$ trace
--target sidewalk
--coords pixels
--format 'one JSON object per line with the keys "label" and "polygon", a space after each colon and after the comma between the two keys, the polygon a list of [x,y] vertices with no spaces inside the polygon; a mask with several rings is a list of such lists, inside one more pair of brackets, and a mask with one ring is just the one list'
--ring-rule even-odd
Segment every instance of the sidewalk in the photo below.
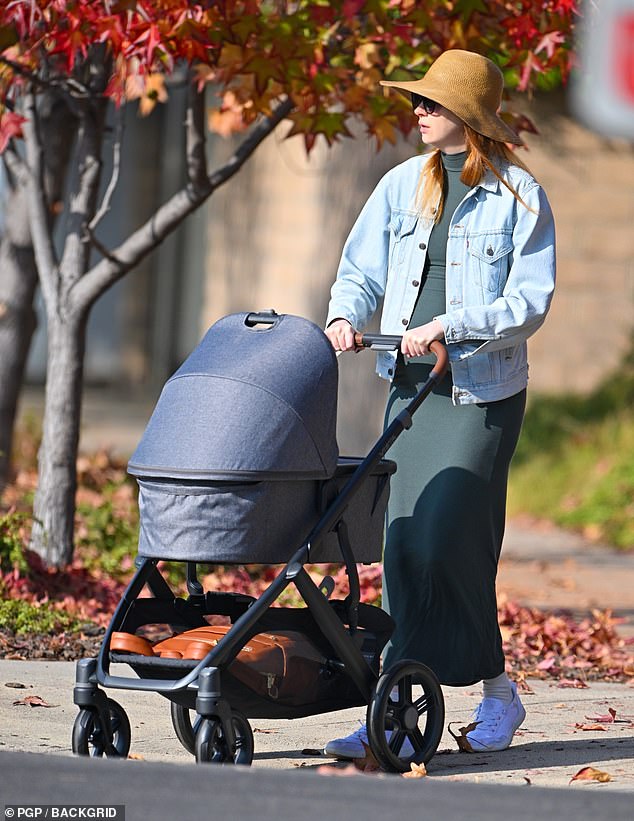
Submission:
{"label": "sidewalk", "polygon": [[[634,791],[634,723],[607,724],[605,731],[585,731],[574,728],[577,723],[588,723],[584,717],[607,713],[611,706],[619,718],[634,720],[634,688],[616,684],[593,683],[585,690],[560,689],[550,682],[530,682],[535,694],[523,696],[528,715],[510,750],[499,753],[469,755],[460,752],[446,730],[438,751],[428,768],[429,778],[439,782],[456,781],[486,784],[532,785],[577,790]],[[70,662],[29,662],[0,660],[0,750],[70,755],[71,728],[78,710],[72,702],[74,664]],[[362,708],[297,720],[252,720],[256,750],[253,767],[292,770],[296,768],[315,768],[334,760],[306,752],[321,749],[328,739],[352,732],[365,715]],[[194,760],[180,745],[171,726],[168,702],[156,693],[113,691],[108,693],[124,706],[132,724],[132,754],[145,760],[186,765]],[[456,722],[454,729],[464,725],[478,696],[477,688],[444,688],[448,723]],[[585,765],[610,773],[612,782],[568,782]],[[13,704],[28,695],[39,695],[51,707],[33,707]],[[7,687],[7,683],[22,683],[26,689]],[[121,665],[118,674],[130,674],[127,668]]]}

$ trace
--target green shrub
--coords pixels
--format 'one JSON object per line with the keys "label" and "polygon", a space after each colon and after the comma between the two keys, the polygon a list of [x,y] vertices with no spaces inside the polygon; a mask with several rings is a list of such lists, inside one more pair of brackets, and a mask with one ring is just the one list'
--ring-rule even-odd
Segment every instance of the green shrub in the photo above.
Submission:
{"label": "green shrub", "polygon": [[54,609],[50,604],[44,603],[39,605],[21,600],[9,599],[0,602],[0,628],[5,628],[16,634],[50,634],[75,629],[79,626],[77,621],[67,614]]}
{"label": "green shrub", "polygon": [[88,569],[100,569],[117,579],[130,574],[131,559],[136,555],[138,539],[138,515],[135,509],[123,512],[116,508],[113,498],[117,486],[109,486],[103,489],[103,501],[97,506],[84,503],[79,504],[77,510],[80,521],[78,529],[77,546],[80,550],[83,563]]}
{"label": "green shrub", "polygon": [[30,521],[30,517],[26,513],[10,511],[0,515],[0,572],[10,572],[16,567],[21,574],[25,574],[28,569],[28,565],[25,554],[25,531]]}
{"label": "green shrub", "polygon": [[562,526],[578,529],[594,539],[604,541],[623,549],[634,549],[634,346],[618,370],[588,396],[537,397],[530,402],[511,469],[509,493],[509,514],[526,513],[551,520]]}

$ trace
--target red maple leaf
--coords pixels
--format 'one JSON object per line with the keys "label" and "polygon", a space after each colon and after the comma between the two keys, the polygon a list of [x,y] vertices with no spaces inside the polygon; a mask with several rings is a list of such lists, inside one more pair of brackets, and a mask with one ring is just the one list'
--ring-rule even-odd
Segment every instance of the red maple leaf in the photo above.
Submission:
{"label": "red maple leaf", "polygon": [[22,136],[22,125],[27,119],[11,111],[5,111],[0,117],[0,154],[4,151],[12,138]]}

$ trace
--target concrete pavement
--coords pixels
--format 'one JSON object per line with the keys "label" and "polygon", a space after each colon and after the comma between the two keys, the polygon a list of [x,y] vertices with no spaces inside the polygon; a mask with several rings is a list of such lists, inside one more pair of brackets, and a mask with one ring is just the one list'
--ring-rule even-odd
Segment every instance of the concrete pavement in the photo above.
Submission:
{"label": "concrete pavement", "polygon": [[[561,689],[553,683],[528,680],[535,694],[522,695],[528,717],[509,750],[497,754],[461,754],[446,730],[438,751],[428,768],[429,778],[439,783],[458,781],[481,784],[556,787],[572,791],[634,792],[634,688],[622,684],[590,683],[587,689]],[[0,751],[21,751],[70,756],[71,728],[77,712],[72,700],[74,664],[70,662],[0,661]],[[321,749],[327,740],[353,731],[364,716],[363,708],[296,720],[252,720],[255,740],[254,768],[279,770],[314,769],[334,760],[304,751]],[[183,767],[193,766],[193,758],[181,747],[171,726],[168,702],[158,694],[123,691],[108,691],[127,711],[132,727],[131,753],[147,761],[170,763]],[[464,725],[479,695],[478,688],[444,688],[447,713],[446,724],[455,722],[453,729]],[[610,707],[616,711],[617,723],[605,725],[605,730],[586,731],[576,728],[574,724],[589,724],[585,717],[606,714]],[[569,782],[573,775],[587,765],[611,774],[611,782]],[[39,695],[51,707],[34,707],[13,704],[29,695]],[[122,664],[116,672],[127,674],[131,671]],[[26,685],[24,689],[9,688],[9,683]]]}

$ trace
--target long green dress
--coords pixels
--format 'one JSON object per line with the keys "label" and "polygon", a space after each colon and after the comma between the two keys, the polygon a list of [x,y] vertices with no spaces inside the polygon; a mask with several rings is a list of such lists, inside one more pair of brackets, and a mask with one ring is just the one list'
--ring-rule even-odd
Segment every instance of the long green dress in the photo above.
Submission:
{"label": "long green dress", "polygon": [[[505,667],[497,615],[495,580],[504,530],[508,468],[517,443],[525,406],[525,391],[500,401],[458,406],[451,404],[452,380],[449,372],[416,412],[411,430],[404,432],[387,455],[398,463],[388,504],[383,586],[383,607],[395,618],[396,630],[384,653],[384,670],[400,659],[415,659],[431,667],[444,685],[467,685],[499,675]],[[445,205],[441,219],[432,231],[421,287],[409,327],[418,327],[445,311],[445,265],[447,236],[452,213],[469,189],[459,179],[466,154],[442,155],[445,172]],[[386,426],[405,407],[431,371],[433,357],[412,358],[406,363],[400,354],[386,410]]]}

